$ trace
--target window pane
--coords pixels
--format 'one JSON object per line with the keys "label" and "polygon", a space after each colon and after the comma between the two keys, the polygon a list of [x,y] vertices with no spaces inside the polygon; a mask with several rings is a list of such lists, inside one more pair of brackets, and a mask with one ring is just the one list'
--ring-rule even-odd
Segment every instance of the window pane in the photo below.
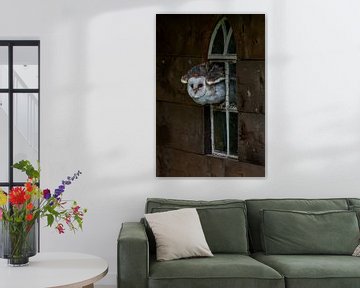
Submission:
{"label": "window pane", "polygon": [[5,186],[2,186],[0,187],[7,195],[8,193],[9,188]]}
{"label": "window pane", "polygon": [[0,88],[8,88],[8,47],[6,46],[0,46]]}
{"label": "window pane", "polygon": [[214,136],[213,134],[214,140],[214,149],[219,152],[227,153],[227,139],[226,132],[227,134],[226,123],[226,113],[224,112],[219,111],[215,111],[213,112],[214,128]]}
{"label": "window pane", "polygon": [[[38,107],[38,94],[30,93],[19,93],[14,95],[14,162],[17,162],[21,160],[29,160],[34,165],[36,165],[38,158]],[[14,168],[14,181],[25,181],[27,176]]]}
{"label": "window pane", "polygon": [[229,66],[229,97],[230,109],[237,109],[237,92],[236,87],[237,89],[236,80],[236,63],[230,63]]}
{"label": "window pane", "polygon": [[233,155],[237,156],[238,154],[238,113],[229,113],[229,146],[230,154]]}
{"label": "window pane", "polygon": [[14,79],[14,88],[23,89],[30,88],[34,89],[38,88],[38,46],[15,46],[13,49],[13,59],[14,71],[13,75]]}
{"label": "window pane", "polygon": [[223,32],[222,25],[221,25],[218,30],[214,40],[211,53],[214,54],[223,54],[224,48],[224,37]]}
{"label": "window pane", "polygon": [[228,21],[226,20],[224,21],[226,32],[227,33],[229,33],[230,27],[230,25]]}
{"label": "window pane", "polygon": [[0,182],[7,182],[9,181],[8,176],[8,168],[9,162],[8,164],[9,158],[8,160],[9,138],[9,131],[8,127],[9,123],[8,102],[8,94],[2,93],[0,93]]}
{"label": "window pane", "polygon": [[236,48],[235,41],[233,33],[231,33],[231,34],[230,38],[231,37],[228,45],[228,49],[227,53],[230,54],[236,54]]}

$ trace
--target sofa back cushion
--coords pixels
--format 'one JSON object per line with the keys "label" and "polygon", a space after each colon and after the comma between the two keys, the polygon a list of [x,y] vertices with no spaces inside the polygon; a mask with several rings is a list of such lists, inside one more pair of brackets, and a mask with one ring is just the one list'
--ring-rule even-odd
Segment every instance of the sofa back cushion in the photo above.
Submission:
{"label": "sofa back cushion", "polygon": [[268,209],[288,210],[309,211],[318,211],[341,210],[348,210],[347,199],[255,199],[253,200],[246,200],[247,211],[248,215],[249,232],[250,240],[251,247],[253,252],[263,251],[261,243],[261,231],[260,227],[261,221],[261,210]]}
{"label": "sofa back cushion", "polygon": [[348,204],[350,207],[353,206],[360,206],[360,198],[348,198],[347,200]]}
{"label": "sofa back cushion", "polygon": [[[211,251],[214,253],[230,253],[247,254],[249,253],[249,249],[247,233],[247,216],[245,202],[241,200],[227,200],[205,201],[182,200],[155,198],[151,198],[147,200],[145,213],[151,213],[162,212],[184,208],[196,208],[199,216],[204,234]],[[148,228],[149,241],[153,242],[154,240],[150,230]],[[154,243],[149,244],[154,248]]]}
{"label": "sofa back cushion", "polygon": [[360,199],[358,198],[348,198],[347,201],[348,199],[349,210],[351,211],[355,211],[357,215],[359,227],[360,229]]}
{"label": "sofa back cushion", "polygon": [[359,236],[360,236],[357,217],[355,212],[344,210],[336,211],[314,212],[293,211],[285,210],[262,210],[262,228],[263,248],[266,254],[274,255],[281,254],[295,255],[298,254],[318,254],[341,255],[352,255],[356,247],[359,243]]}

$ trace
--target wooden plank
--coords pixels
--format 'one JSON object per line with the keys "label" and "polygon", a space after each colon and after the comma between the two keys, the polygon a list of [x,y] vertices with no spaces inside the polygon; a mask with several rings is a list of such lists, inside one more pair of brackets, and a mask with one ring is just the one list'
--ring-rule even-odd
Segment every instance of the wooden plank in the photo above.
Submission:
{"label": "wooden plank", "polygon": [[239,157],[239,161],[254,164],[265,166],[265,117],[263,114],[247,113],[239,113],[239,141],[238,145]]}
{"label": "wooden plank", "polygon": [[203,107],[197,106],[182,105],[168,102],[157,102],[157,109],[156,113],[157,117],[157,128],[156,132],[157,138],[157,145],[161,145],[199,154],[204,154],[204,120]]}
{"label": "wooden plank", "polygon": [[226,161],[225,176],[230,177],[265,177],[265,168],[266,167],[257,165],[241,162],[237,160],[231,159],[227,159]]}
{"label": "wooden plank", "polygon": [[212,177],[225,177],[226,175],[225,176],[226,159],[224,158],[216,157],[212,155],[206,155],[207,163],[208,167],[207,168],[208,173],[207,176]]}
{"label": "wooden plank", "polygon": [[241,112],[248,112],[265,114],[265,61],[237,61],[237,67],[238,95],[238,110]]}
{"label": "wooden plank", "polygon": [[200,105],[195,103],[187,93],[187,85],[182,83],[181,82],[181,77],[188,72],[188,70],[194,66],[204,62],[202,58],[190,57],[162,56],[157,56],[156,63],[156,99],[159,100],[190,105],[196,106],[200,107]]}
{"label": "wooden plank", "polygon": [[[158,14],[156,21],[156,55],[181,55],[202,57],[206,60],[211,35],[216,24],[224,15],[208,14]],[[238,54],[239,59],[265,59],[265,14],[230,14],[225,16],[229,19],[230,24],[233,28]]]}
{"label": "wooden plank", "polygon": [[229,21],[235,32],[234,33],[237,49],[238,59],[265,59],[265,14],[259,14],[237,15],[227,15]]}
{"label": "wooden plank", "polygon": [[200,177],[209,176],[207,169],[207,161],[206,156],[200,155],[179,150],[166,147],[161,147],[157,146],[157,177]]}
{"label": "wooden plank", "polygon": [[158,14],[156,17],[156,55],[184,55],[193,57],[196,56],[206,59],[210,40],[213,29],[222,15],[208,14]]}
{"label": "wooden plank", "polygon": [[157,177],[265,177],[265,168],[266,167],[247,163],[243,163],[236,160],[217,157],[210,155],[200,155],[170,148],[157,146]]}

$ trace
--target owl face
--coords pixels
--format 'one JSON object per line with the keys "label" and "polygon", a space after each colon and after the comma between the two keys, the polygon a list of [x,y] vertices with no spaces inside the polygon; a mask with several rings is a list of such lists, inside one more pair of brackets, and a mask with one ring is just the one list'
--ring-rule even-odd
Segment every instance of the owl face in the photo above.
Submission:
{"label": "owl face", "polygon": [[193,67],[181,78],[181,82],[187,85],[187,91],[189,95],[193,100],[195,102],[201,105],[212,104],[217,104],[223,102],[225,99],[226,90],[225,85],[225,81],[224,73],[222,67],[209,63],[204,63]]}
{"label": "owl face", "polygon": [[199,77],[191,77],[188,81],[187,85],[187,89],[189,96],[193,98],[193,99],[197,99],[202,97],[205,95],[207,87],[206,88],[207,85],[205,79],[205,77],[201,76]]}

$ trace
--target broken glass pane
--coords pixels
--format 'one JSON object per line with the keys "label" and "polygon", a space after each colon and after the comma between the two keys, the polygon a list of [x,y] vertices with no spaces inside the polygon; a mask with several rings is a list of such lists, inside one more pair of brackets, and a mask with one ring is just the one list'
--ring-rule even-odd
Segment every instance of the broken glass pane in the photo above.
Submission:
{"label": "broken glass pane", "polygon": [[230,29],[230,25],[228,21],[226,19],[224,22],[227,35],[228,34]]}
{"label": "broken glass pane", "polygon": [[233,33],[231,33],[231,37],[228,45],[228,49],[227,53],[230,54],[236,54],[236,48],[235,41]]}
{"label": "broken glass pane", "polygon": [[213,42],[212,50],[211,53],[214,54],[223,54],[224,48],[224,38],[222,26],[220,26],[217,31],[215,38]]}
{"label": "broken glass pane", "polygon": [[214,136],[213,134],[214,140],[214,149],[218,152],[228,153],[227,152],[227,139],[226,132],[227,134],[226,123],[226,113],[224,112],[219,111],[215,111],[213,112],[214,122]]}
{"label": "broken glass pane", "polygon": [[237,156],[238,152],[238,113],[229,113],[229,151],[231,155],[233,155]]}

